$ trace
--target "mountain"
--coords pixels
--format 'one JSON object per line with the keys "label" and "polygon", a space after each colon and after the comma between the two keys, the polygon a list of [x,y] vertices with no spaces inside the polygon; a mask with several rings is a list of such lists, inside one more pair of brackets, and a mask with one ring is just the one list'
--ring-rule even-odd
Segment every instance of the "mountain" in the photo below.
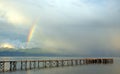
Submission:
{"label": "mountain", "polygon": [[12,51],[1,51],[0,54],[0,56],[27,56],[28,54],[24,52]]}
{"label": "mountain", "polygon": [[10,56],[8,57],[13,56],[11,57],[18,56],[58,56],[55,54],[47,54],[49,53],[44,54],[40,53],[41,54],[36,53],[38,54],[32,53],[23,52],[17,51],[0,51],[0,56]]}

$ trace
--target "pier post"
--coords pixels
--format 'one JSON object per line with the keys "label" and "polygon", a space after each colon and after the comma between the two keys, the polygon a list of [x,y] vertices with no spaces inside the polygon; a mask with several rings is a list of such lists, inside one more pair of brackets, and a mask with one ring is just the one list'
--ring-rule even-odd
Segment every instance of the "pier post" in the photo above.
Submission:
{"label": "pier post", "polygon": [[27,70],[27,61],[21,61],[21,70]]}
{"label": "pier post", "polygon": [[29,69],[32,69],[31,65],[32,65],[30,60],[29,63]]}
{"label": "pier post", "polygon": [[61,66],[64,66],[64,63],[63,62],[65,61],[61,60]]}
{"label": "pier post", "polygon": [[76,60],[75,59],[75,64],[78,65],[78,61]]}
{"label": "pier post", "polygon": [[25,70],[27,70],[27,59],[25,62]]}
{"label": "pier post", "polygon": [[83,64],[86,64],[86,59],[83,59]]}
{"label": "pier post", "polygon": [[0,63],[0,71],[4,72],[5,70],[5,62],[3,61],[1,62]]}
{"label": "pier post", "polygon": [[81,60],[79,58],[79,63],[81,66]]}
{"label": "pier post", "polygon": [[68,59],[67,62],[67,66],[71,65],[69,64],[70,62]]}
{"label": "pier post", "polygon": [[46,65],[46,61],[44,59],[44,68],[48,67]]}
{"label": "pier post", "polygon": [[49,60],[49,67],[52,67],[54,65],[51,63],[55,61]]}
{"label": "pier post", "polygon": [[73,60],[71,60],[71,66],[73,66]]}
{"label": "pier post", "polygon": [[36,67],[36,61],[34,61],[34,70]]}
{"label": "pier post", "polygon": [[40,68],[39,64],[40,62],[38,60],[38,68]]}
{"label": "pier post", "polygon": [[13,71],[17,70],[17,62],[15,61],[10,61],[10,66],[9,71]]}
{"label": "pier post", "polygon": [[88,59],[86,59],[86,64],[89,64],[90,60]]}
{"label": "pier post", "polygon": [[12,61],[10,61],[10,66],[9,70],[12,71]]}
{"label": "pier post", "polygon": [[21,70],[23,70],[23,62],[21,60]]}
{"label": "pier post", "polygon": [[14,71],[18,69],[16,68],[17,66],[16,67],[17,63],[16,61],[13,61],[13,69]]}
{"label": "pier post", "polygon": [[59,67],[59,62],[60,61],[56,60],[56,67]]}

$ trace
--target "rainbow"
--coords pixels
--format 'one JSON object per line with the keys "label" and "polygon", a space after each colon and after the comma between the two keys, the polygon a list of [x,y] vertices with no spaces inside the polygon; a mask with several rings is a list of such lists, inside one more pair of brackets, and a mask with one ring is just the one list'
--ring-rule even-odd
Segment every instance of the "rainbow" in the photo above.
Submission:
{"label": "rainbow", "polygon": [[39,19],[37,18],[33,23],[29,31],[27,38],[27,43],[29,43],[30,42],[32,38],[37,24]]}

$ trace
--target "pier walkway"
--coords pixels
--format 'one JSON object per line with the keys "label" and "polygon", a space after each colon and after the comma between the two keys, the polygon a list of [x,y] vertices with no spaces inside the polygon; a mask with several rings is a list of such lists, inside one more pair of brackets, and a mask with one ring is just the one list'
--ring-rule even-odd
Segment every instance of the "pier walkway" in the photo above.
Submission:
{"label": "pier walkway", "polygon": [[94,64],[112,64],[113,63],[113,59],[111,58],[86,58],[82,59],[73,59],[59,60],[28,60],[14,61],[0,61],[0,72],[10,72],[20,70],[27,70],[36,69],[47,68],[56,67],[71,66],[79,65]]}

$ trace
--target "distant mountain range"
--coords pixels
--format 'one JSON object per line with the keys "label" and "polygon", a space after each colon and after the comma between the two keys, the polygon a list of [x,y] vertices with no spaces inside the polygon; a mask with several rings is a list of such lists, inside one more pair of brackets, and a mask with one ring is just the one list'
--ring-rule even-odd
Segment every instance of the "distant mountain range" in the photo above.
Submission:
{"label": "distant mountain range", "polygon": [[1,51],[0,54],[0,56],[57,56],[54,54],[43,54],[39,53],[41,54],[30,53],[17,51]]}
{"label": "distant mountain range", "polygon": [[1,51],[0,54],[0,56],[27,56],[28,54],[24,52],[12,51]]}

